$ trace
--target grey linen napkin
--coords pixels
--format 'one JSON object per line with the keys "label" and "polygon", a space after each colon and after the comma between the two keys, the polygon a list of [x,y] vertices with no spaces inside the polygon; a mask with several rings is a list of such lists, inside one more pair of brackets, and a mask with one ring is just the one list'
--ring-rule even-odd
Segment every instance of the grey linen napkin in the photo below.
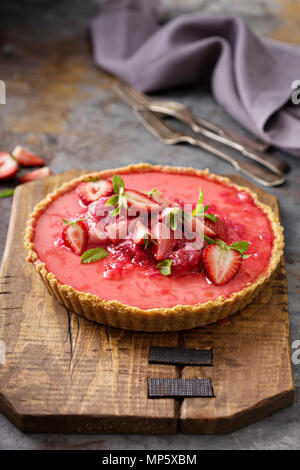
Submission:
{"label": "grey linen napkin", "polygon": [[[94,58],[97,65],[129,82],[133,86],[145,92],[153,92],[183,85],[210,83],[214,97],[239,123],[262,139],[295,155],[300,156],[300,104],[293,104],[291,98],[293,90],[292,83],[300,79],[300,47],[280,43],[258,37],[241,18],[230,16],[203,16],[199,14],[182,15],[170,21],[164,25],[160,25],[161,12],[159,0],[114,0],[103,5],[98,16],[91,21],[91,30]],[[300,98],[300,94],[294,90],[294,94]]]}

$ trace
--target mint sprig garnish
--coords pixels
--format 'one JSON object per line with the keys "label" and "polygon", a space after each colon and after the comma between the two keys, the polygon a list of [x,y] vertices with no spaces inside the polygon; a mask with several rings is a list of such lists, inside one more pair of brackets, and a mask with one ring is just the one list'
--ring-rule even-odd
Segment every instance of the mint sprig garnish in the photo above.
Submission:
{"label": "mint sprig garnish", "polygon": [[200,186],[199,193],[199,198],[196,206],[192,213],[194,215],[192,216],[200,217],[204,217],[209,219],[215,223],[216,221],[216,216],[213,214],[208,214],[205,212],[209,209],[209,205],[204,205],[203,202],[204,196],[202,188]]}
{"label": "mint sprig garnish", "polygon": [[81,263],[85,264],[89,263],[93,263],[102,259],[106,258],[109,254],[107,250],[102,247],[98,247],[87,250],[81,256]]}
{"label": "mint sprig garnish", "polygon": [[78,222],[87,220],[87,216],[84,218],[78,219],[74,221],[68,221],[68,220],[63,218],[62,220],[64,225],[74,225]]}
{"label": "mint sprig garnish", "polygon": [[167,276],[171,274],[171,272],[172,260],[168,259],[166,259],[160,262],[156,265],[162,275]]}
{"label": "mint sprig garnish", "polygon": [[150,242],[154,243],[153,244],[157,245],[157,243],[150,235],[146,233],[143,238],[144,244],[145,249],[147,249],[149,245]]}
{"label": "mint sprig garnish", "polygon": [[208,245],[215,244],[219,245],[222,249],[227,250],[231,249],[239,252],[240,253],[242,258],[245,259],[250,257],[252,255],[248,254],[244,254],[248,251],[249,247],[249,242],[243,240],[241,241],[235,242],[229,245],[226,244],[223,240],[216,238],[217,239],[212,239],[208,236],[204,235],[205,240]]}
{"label": "mint sprig garnish", "polygon": [[112,179],[113,187],[115,195],[110,198],[106,203],[106,205],[111,206],[116,206],[114,210],[111,214],[112,216],[116,216],[117,215],[121,212],[122,208],[127,209],[127,200],[125,192],[125,186],[124,181],[120,175],[114,175]]}
{"label": "mint sprig garnish", "polygon": [[14,193],[14,189],[8,189],[6,190],[5,190],[1,192],[0,193],[0,198],[4,198],[12,196]]}

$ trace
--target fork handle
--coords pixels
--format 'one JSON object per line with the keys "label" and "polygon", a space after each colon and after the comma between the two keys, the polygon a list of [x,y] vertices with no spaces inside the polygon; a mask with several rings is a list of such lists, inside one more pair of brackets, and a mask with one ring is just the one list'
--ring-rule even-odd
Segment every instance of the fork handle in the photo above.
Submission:
{"label": "fork handle", "polygon": [[260,163],[264,166],[268,168],[272,171],[280,175],[284,172],[286,172],[289,170],[289,166],[282,160],[268,153],[262,152],[257,150],[253,150],[248,146],[244,146],[241,142],[240,136],[238,135],[237,139],[233,140],[227,136],[218,134],[209,130],[205,129],[203,126],[199,126],[195,120],[191,125],[194,131],[203,135],[211,139],[221,143],[235,149],[245,156],[251,159]]}
{"label": "fork handle", "polygon": [[255,140],[254,139],[238,133],[232,130],[225,129],[214,124],[202,118],[197,117],[195,122],[206,128],[222,137],[227,138],[231,141],[233,141],[250,150],[257,152],[264,152],[271,146],[267,143]]}
{"label": "fork handle", "polygon": [[257,182],[265,186],[270,187],[281,185],[285,182],[285,178],[283,174],[279,175],[272,172],[267,169],[260,166],[251,162],[238,159],[234,158],[221,150],[217,147],[209,143],[205,138],[201,139],[188,136],[186,136],[186,141],[193,145],[198,146],[227,161],[238,171],[252,178]]}

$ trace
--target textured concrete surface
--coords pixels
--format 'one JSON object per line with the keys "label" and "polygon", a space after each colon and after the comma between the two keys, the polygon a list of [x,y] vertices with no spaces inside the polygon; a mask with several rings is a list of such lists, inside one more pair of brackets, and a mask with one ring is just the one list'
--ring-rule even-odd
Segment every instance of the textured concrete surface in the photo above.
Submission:
{"label": "textured concrete surface", "polygon": [[[136,120],[127,106],[118,99],[109,88],[110,78],[96,68],[92,61],[87,32],[88,21],[97,11],[99,2],[74,0],[27,2],[2,0],[1,4],[0,25],[0,79],[5,81],[7,86],[7,104],[0,107],[0,148],[10,150],[17,144],[22,144],[43,157],[55,173],[71,168],[99,169],[115,167],[141,161],[208,168],[214,172],[225,174],[235,173],[229,165],[203,151],[184,145],[168,147],[156,141]],[[26,435],[17,430],[4,416],[0,415],[0,449],[257,449],[300,449],[300,364],[294,364],[294,373],[297,390],[296,402],[291,406],[279,411],[259,422],[229,435],[219,436],[192,436],[184,435],[152,437],[148,436],[123,436],[41,435]],[[192,10],[215,14],[222,12],[239,14],[248,20],[258,33],[299,44],[299,2],[260,0],[249,2],[233,0],[189,0],[183,3]],[[285,234],[291,323],[291,341],[300,340],[300,265],[299,232],[300,161],[280,152],[274,152],[287,160],[292,169],[284,186],[269,191],[279,198]],[[213,100],[207,88],[173,90],[163,96],[181,101],[191,106],[200,115],[235,130],[244,131],[223,112]],[[11,199],[0,199],[1,216],[0,247],[1,256],[4,248],[11,204]],[[177,0],[165,0],[168,17],[183,12],[182,3]],[[0,190],[13,186],[16,182],[0,184]]]}

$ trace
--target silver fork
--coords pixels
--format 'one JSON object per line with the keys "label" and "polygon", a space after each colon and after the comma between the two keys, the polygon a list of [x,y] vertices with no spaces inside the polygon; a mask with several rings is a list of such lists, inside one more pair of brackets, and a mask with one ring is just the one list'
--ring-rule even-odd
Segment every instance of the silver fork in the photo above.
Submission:
{"label": "silver fork", "polygon": [[201,118],[195,117],[191,109],[181,103],[171,101],[159,100],[155,100],[151,99],[146,95],[137,90],[127,83],[120,81],[115,81],[111,86],[119,96],[131,106],[141,105],[153,111],[174,117],[190,126],[194,131],[220,143],[235,149],[245,156],[262,164],[279,175],[289,170],[288,165],[283,161],[272,155],[261,152],[269,145],[262,143],[253,141],[253,140],[232,131],[225,130]]}
{"label": "silver fork", "polygon": [[163,143],[169,145],[185,142],[195,146],[198,146],[229,162],[238,171],[252,178],[257,182],[267,187],[277,186],[284,183],[285,179],[283,175],[279,176],[260,166],[248,161],[241,160],[234,158],[213,145],[210,140],[203,136],[200,138],[196,138],[181,132],[169,126],[160,118],[154,113],[146,108],[141,106],[142,107],[133,107],[133,110],[136,116],[151,133]]}

